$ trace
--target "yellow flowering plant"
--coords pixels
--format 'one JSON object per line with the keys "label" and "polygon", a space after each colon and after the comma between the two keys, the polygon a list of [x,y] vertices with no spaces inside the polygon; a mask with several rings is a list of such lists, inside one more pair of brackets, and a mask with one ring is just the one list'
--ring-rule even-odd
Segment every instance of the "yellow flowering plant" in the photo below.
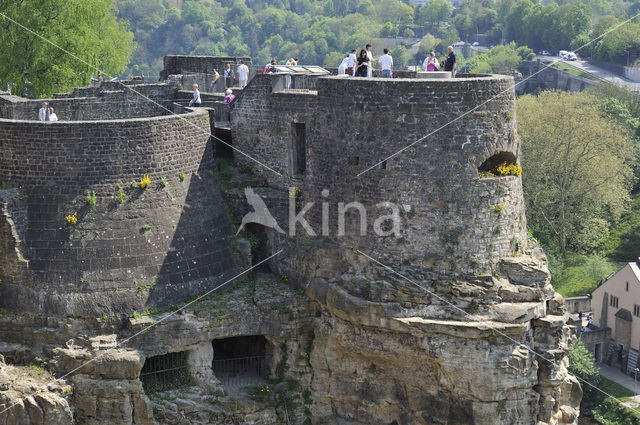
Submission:
{"label": "yellow flowering plant", "polygon": [[520,176],[522,173],[522,169],[518,162],[513,163],[509,164],[505,162],[489,170],[485,171],[480,171],[477,175],[481,178],[490,177],[513,176]]}
{"label": "yellow flowering plant", "polygon": [[73,215],[69,215],[65,217],[65,219],[68,225],[72,226],[77,224],[78,220],[76,214],[77,216],[77,212],[76,211]]}
{"label": "yellow flowering plant", "polygon": [[145,174],[141,180],[140,183],[140,187],[141,189],[145,189],[149,186],[151,182],[150,178],[148,174]]}

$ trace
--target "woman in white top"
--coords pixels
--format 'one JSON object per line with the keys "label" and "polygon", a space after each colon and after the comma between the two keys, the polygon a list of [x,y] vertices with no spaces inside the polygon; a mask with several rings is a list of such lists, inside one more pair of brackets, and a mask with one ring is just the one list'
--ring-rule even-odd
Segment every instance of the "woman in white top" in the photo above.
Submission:
{"label": "woman in white top", "polygon": [[54,109],[55,108],[51,107],[49,109],[49,121],[53,122],[58,121],[57,115],[55,114]]}

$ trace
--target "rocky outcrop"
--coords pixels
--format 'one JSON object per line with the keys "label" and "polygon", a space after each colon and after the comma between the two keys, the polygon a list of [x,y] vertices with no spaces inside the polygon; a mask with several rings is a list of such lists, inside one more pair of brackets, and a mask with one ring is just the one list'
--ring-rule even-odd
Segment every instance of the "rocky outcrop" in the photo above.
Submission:
{"label": "rocky outcrop", "polygon": [[75,423],[71,407],[68,399],[72,387],[56,382],[48,371],[38,366],[16,366],[4,364],[4,358],[0,355],[0,423],[10,425],[67,425]]}

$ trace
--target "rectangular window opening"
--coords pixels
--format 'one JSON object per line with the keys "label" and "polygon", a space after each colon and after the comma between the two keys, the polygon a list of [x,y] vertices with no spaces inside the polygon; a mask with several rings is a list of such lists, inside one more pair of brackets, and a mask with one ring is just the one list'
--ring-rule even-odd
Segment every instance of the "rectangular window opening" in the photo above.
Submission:
{"label": "rectangular window opening", "polygon": [[292,147],[291,151],[292,159],[292,170],[294,175],[303,175],[306,170],[306,127],[305,123],[292,123]]}

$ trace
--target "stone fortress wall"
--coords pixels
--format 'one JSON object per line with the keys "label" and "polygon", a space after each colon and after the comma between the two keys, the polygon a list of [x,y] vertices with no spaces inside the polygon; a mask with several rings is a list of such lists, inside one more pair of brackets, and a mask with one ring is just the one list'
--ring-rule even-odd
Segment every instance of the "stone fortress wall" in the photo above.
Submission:
{"label": "stone fortress wall", "polygon": [[[141,107],[127,112],[138,118],[118,119],[120,111],[104,112],[99,121],[81,118],[70,105],[67,116],[88,120],[45,123],[20,118],[36,116],[39,103],[0,95],[0,182],[0,306],[10,314],[0,316],[0,351],[13,361],[36,356],[47,358],[62,373],[74,370],[88,359],[97,358],[69,379],[75,393],[71,399],[51,398],[64,413],[73,405],[77,425],[105,423],[151,424],[248,423],[270,425],[289,417],[296,423],[355,425],[576,424],[581,387],[566,372],[567,330],[562,299],[552,289],[544,255],[527,235],[520,177],[478,178],[478,173],[502,161],[515,162],[521,158],[511,77],[462,75],[454,80],[318,78],[308,89],[282,90],[282,75],[256,75],[238,96],[231,117],[232,145],[280,173],[281,177],[236,151],[232,156],[239,169],[219,179],[210,134],[216,124],[216,110],[184,108],[189,83],[207,84],[211,67],[240,58],[167,57],[161,78],[168,83],[135,85],[159,101],[166,99],[179,116]],[[232,240],[227,208],[235,225],[247,209],[243,191],[246,185],[256,186],[286,230],[286,201],[291,185],[301,189],[301,202],[317,203],[306,216],[318,234],[322,227],[320,203],[329,202],[331,229],[335,229],[336,202],[360,201],[370,210],[384,200],[401,206],[401,238],[373,236],[369,216],[367,236],[358,236],[359,220],[352,210],[346,217],[346,236],[306,236],[301,228],[290,238],[253,226],[263,248],[284,251],[269,264],[274,274],[239,282],[166,320],[162,313],[137,316],[131,312],[167,307],[214,287],[231,275],[243,239]],[[269,377],[277,380],[271,406],[224,395],[211,366],[217,355],[210,340],[239,336],[264,336]],[[190,376],[203,392],[195,398],[176,394],[170,403],[150,402],[142,388],[140,372],[154,356],[187,352]],[[90,104],[118,95],[121,85],[108,82],[54,98],[52,102]],[[363,176],[356,174],[478,105],[482,106]],[[20,423],[39,423],[27,401],[9,414]],[[284,412],[282,397],[299,400],[295,411]],[[144,191],[135,185],[148,172],[153,184]],[[378,266],[357,250],[393,267],[395,273]],[[78,225],[68,227],[64,217],[77,211]],[[96,190],[97,205],[87,205],[86,193]],[[124,349],[115,344],[139,333]],[[551,359],[551,364],[535,356],[527,347]],[[71,423],[48,418],[44,425]]]}
{"label": "stone fortress wall", "polygon": [[[22,225],[18,249],[5,250],[0,255],[0,264],[25,265],[26,274],[2,276],[2,307],[14,311],[26,310],[77,316],[125,313],[176,303],[204,290],[228,276],[233,267],[230,255],[228,219],[222,203],[210,136],[209,112],[201,109],[179,115],[166,115],[150,102],[138,99],[135,103],[141,106],[136,113],[155,112],[158,116],[142,118],[118,119],[127,110],[122,105],[99,108],[102,120],[45,122],[30,120],[0,119],[0,180],[21,194],[12,205],[26,205],[16,214],[8,207],[3,219],[5,229]],[[117,98],[110,91],[103,96],[78,99],[54,99],[52,103],[84,106]],[[38,101],[18,101],[4,107],[13,117],[25,115],[25,104],[33,106],[29,115],[37,114]],[[146,86],[147,94],[163,98],[176,89],[164,85]],[[146,190],[140,189],[139,182],[146,173],[151,177],[151,184]],[[86,195],[95,190],[97,205],[87,205]],[[65,217],[75,213],[79,222],[73,226],[67,225]]]}
{"label": "stone fortress wall", "polygon": [[[543,253],[527,235],[521,176],[482,178],[477,174],[503,162],[514,163],[520,159],[512,77],[459,75],[455,80],[318,78],[317,90],[274,90],[278,76],[258,75],[238,98],[231,119],[234,147],[281,173],[281,177],[239,153],[235,160],[283,191],[292,186],[301,188],[301,203],[316,202],[306,217],[318,236],[322,230],[322,202],[329,203],[330,236],[308,237],[300,225],[294,239],[273,238],[285,252],[276,267],[308,287],[306,294],[323,308],[322,320],[316,324],[311,364],[315,373],[312,385],[318,416],[342,418],[348,424],[394,423],[490,423],[495,424],[576,423],[578,383],[568,375],[562,359],[567,349],[564,308],[560,297],[552,291]],[[346,215],[346,237],[336,237],[337,202],[361,201],[371,215],[377,203],[388,201],[401,207],[401,237],[378,237],[372,232],[373,217],[369,217],[367,235],[359,235],[360,216],[353,211]],[[440,131],[358,178],[357,174],[442,126]],[[535,352],[554,356],[557,362],[547,363],[512,341],[530,346]],[[394,268],[394,273],[379,267],[358,251]],[[494,328],[507,337],[491,337]]]}

